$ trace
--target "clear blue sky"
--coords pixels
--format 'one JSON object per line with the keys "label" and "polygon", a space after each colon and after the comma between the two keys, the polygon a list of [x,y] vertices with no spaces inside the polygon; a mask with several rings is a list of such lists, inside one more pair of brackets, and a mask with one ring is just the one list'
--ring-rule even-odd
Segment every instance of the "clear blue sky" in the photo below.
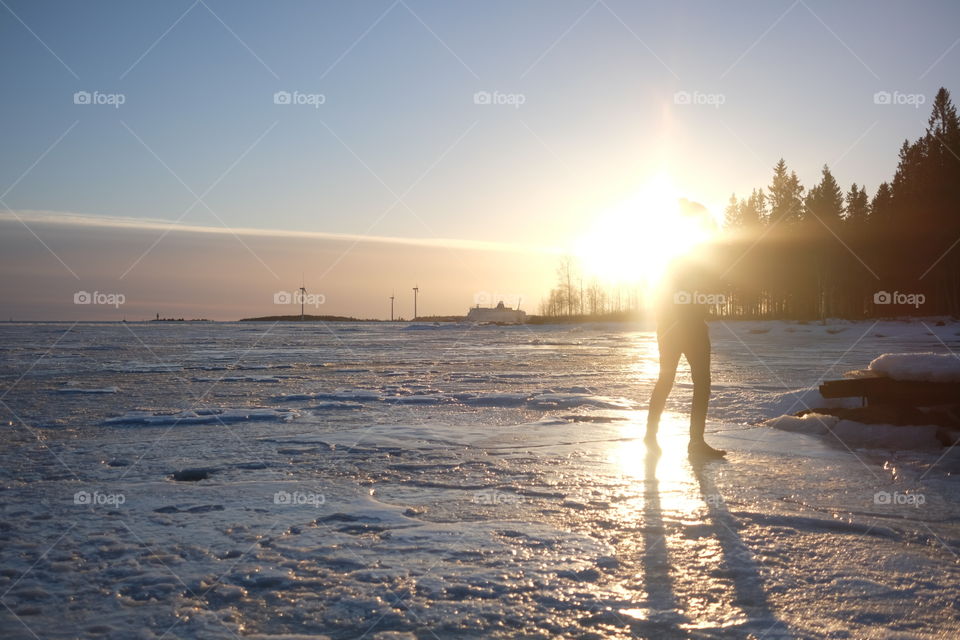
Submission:
{"label": "clear blue sky", "polygon": [[[182,220],[187,225],[267,229],[562,246],[587,226],[597,211],[626,196],[654,171],[667,170],[688,194],[716,208],[730,195],[768,184],[771,167],[781,155],[809,186],[827,161],[842,184],[864,183],[871,192],[894,171],[899,143],[921,133],[937,87],[960,91],[960,6],[955,2],[634,2],[610,0],[271,2],[169,0],[164,2],[3,0],[0,10],[0,81],[3,85],[0,167],[0,193],[28,172],[1,200],[14,211],[39,210],[100,216],[175,220],[194,202],[195,197],[217,183]],[[276,90],[324,95],[321,107],[274,104]],[[122,106],[73,104],[76,91],[123,94]],[[875,91],[922,94],[922,106],[874,104]],[[474,104],[478,91],[520,95],[522,106]],[[677,91],[723,100],[720,106],[675,103]],[[37,260],[54,260],[38,241]],[[70,129],[34,168],[30,166]]]}

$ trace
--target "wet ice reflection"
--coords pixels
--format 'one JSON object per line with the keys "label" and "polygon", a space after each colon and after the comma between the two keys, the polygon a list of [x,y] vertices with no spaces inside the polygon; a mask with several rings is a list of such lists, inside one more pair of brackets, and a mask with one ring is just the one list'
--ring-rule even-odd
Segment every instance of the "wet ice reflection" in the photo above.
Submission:
{"label": "wet ice reflection", "polygon": [[[740,597],[743,588],[737,584],[739,574],[749,567],[743,556],[749,553],[728,520],[733,520],[714,484],[713,476],[725,463],[691,463],[686,450],[688,425],[683,415],[665,413],[661,425],[660,444],[663,452],[658,456],[649,455],[642,439],[644,427],[639,415],[622,427],[619,438],[611,444],[606,459],[624,475],[633,480],[636,488],[634,498],[621,505],[621,513],[626,520],[634,522],[641,539],[634,551],[639,555],[638,606],[620,609],[620,614],[645,625],[653,625],[659,632],[683,634],[683,629],[720,628],[745,624],[749,618],[742,605],[751,605]],[[756,576],[743,575],[748,581]]]}

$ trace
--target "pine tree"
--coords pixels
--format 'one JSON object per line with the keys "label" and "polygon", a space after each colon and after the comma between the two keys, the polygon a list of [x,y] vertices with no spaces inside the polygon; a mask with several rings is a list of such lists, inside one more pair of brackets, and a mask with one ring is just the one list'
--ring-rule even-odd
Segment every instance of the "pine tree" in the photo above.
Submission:
{"label": "pine tree", "polygon": [[775,166],[773,179],[768,189],[769,193],[768,200],[770,206],[769,211],[769,220],[771,224],[777,224],[784,221],[791,222],[799,220],[802,212],[803,194],[803,189],[795,172],[788,174],[785,161],[782,157]]}
{"label": "pine tree", "polygon": [[883,224],[888,223],[891,217],[892,209],[892,191],[889,183],[883,182],[879,186],[870,204],[870,221],[877,224]]}
{"label": "pine tree", "polygon": [[960,204],[960,134],[960,119],[946,89],[941,87],[935,98],[925,135],[927,150],[925,158],[924,175],[927,180],[929,203],[932,215],[941,226],[953,227],[956,222],[957,208]]}
{"label": "pine tree", "polygon": [[743,226],[743,222],[741,206],[734,192],[730,198],[727,206],[725,212],[724,227],[730,229],[736,229]]}
{"label": "pine tree", "polygon": [[845,220],[850,223],[856,225],[866,223],[870,214],[868,195],[865,188],[861,188],[854,182],[845,196]]}
{"label": "pine tree", "polygon": [[744,226],[749,227],[757,227],[765,223],[767,217],[766,204],[766,197],[762,190],[758,189],[754,189],[741,210],[741,216]]}
{"label": "pine tree", "polygon": [[960,305],[960,254],[952,244],[960,234],[960,119],[946,89],[941,87],[935,96],[924,139],[926,148],[920,175],[924,189],[925,226],[927,234],[924,244],[944,258],[935,266],[931,265],[929,291],[942,312],[956,313]]}
{"label": "pine tree", "polygon": [[844,200],[843,193],[826,163],[822,169],[821,181],[810,190],[804,202],[804,210],[805,218],[810,222],[809,216],[822,223],[832,228],[841,220],[844,209]]}
{"label": "pine tree", "polygon": [[955,107],[952,103],[949,92],[945,88],[941,87],[935,97],[931,114],[928,120],[927,133],[937,138],[945,144],[956,141],[955,137],[960,129],[960,120]]}

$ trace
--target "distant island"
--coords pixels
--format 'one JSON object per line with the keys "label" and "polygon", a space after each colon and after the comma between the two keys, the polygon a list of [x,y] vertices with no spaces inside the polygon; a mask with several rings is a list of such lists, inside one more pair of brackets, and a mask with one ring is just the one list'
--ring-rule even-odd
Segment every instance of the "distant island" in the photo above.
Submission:
{"label": "distant island", "polygon": [[370,319],[331,315],[297,315],[280,315],[245,318],[240,319],[241,322],[339,322],[382,322],[382,320]]}
{"label": "distant island", "polygon": [[239,319],[243,322],[359,322],[381,322],[385,323],[396,322],[460,322],[465,320],[466,316],[424,316],[409,320],[399,319],[394,321],[381,319],[370,319],[332,315],[281,315],[246,318]]}
{"label": "distant island", "polygon": [[[210,320],[205,318],[193,318],[186,321],[183,317],[177,318],[170,317],[170,318],[161,317],[159,313],[157,313],[154,319],[148,320],[151,322],[210,322]],[[126,319],[124,318],[123,322],[126,322]]]}
{"label": "distant island", "polygon": [[[301,316],[297,315],[282,315],[242,318],[239,322],[343,322],[366,323],[405,323],[409,322],[430,323],[448,322],[453,323],[467,321],[466,316],[421,316],[411,320],[398,319],[393,321],[382,319],[368,319],[344,316],[328,315],[307,315]],[[620,311],[606,313],[575,315],[558,317],[537,315],[527,315],[526,324],[572,324],[592,322],[630,322],[642,319],[641,315],[635,311]]]}

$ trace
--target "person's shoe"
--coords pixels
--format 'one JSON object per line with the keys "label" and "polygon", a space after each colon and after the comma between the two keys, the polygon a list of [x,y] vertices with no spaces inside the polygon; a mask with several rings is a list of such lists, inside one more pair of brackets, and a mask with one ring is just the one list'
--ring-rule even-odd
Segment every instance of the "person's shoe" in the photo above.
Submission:
{"label": "person's shoe", "polygon": [[690,457],[702,459],[718,459],[722,458],[726,455],[726,451],[714,448],[709,445],[705,442],[701,441],[702,442],[691,442],[688,446],[688,453]]}

